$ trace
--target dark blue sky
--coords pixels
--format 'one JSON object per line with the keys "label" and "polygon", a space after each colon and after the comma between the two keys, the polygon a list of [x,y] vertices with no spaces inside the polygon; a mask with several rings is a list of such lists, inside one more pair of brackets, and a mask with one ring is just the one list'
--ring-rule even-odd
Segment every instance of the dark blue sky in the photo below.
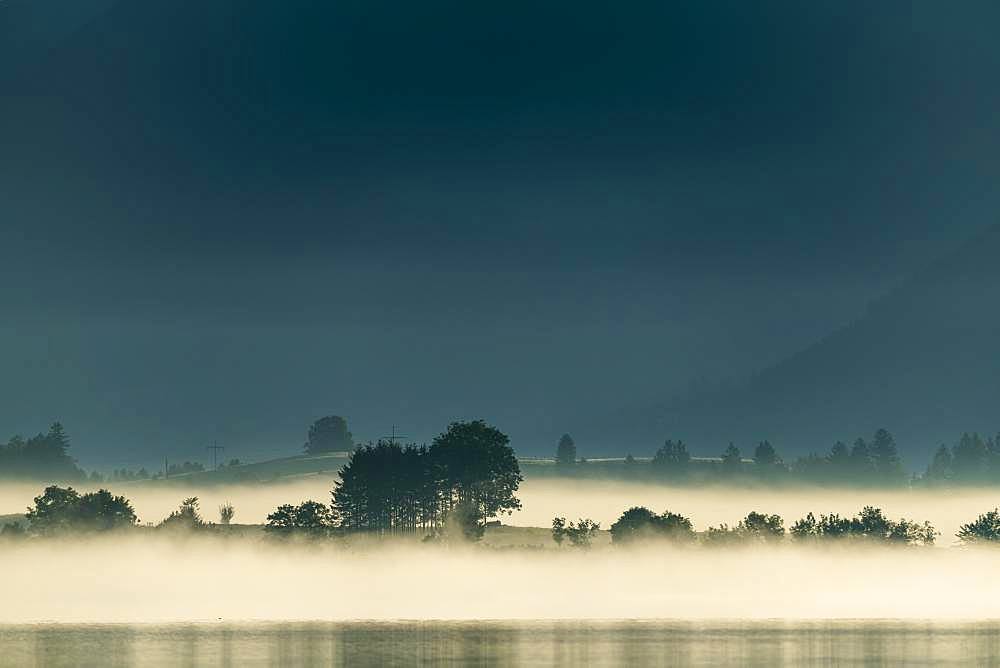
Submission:
{"label": "dark blue sky", "polygon": [[8,0],[0,5],[0,199],[0,303],[6,316],[0,335],[0,430],[35,431],[57,416],[68,424],[83,463],[148,463],[167,451],[195,456],[202,442],[218,438],[247,456],[297,447],[311,418],[344,413],[361,438],[379,437],[394,421],[423,441],[455,418],[482,416],[507,429],[522,452],[546,451],[564,430],[575,434],[584,455],[654,448],[665,435],[645,433],[624,417],[688,388],[694,379],[739,378],[821,338],[899,280],[997,220],[1000,52],[994,35],[1000,8],[988,2],[799,3],[464,3],[311,2]]}

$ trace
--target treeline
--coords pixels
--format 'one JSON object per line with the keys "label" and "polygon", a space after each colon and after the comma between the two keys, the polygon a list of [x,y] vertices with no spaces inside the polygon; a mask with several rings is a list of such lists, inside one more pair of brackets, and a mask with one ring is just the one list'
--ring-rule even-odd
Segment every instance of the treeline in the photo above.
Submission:
{"label": "treeline", "polygon": [[628,455],[623,462],[617,461],[612,469],[607,461],[591,462],[577,458],[575,443],[568,434],[562,435],[556,450],[556,471],[568,475],[607,475],[622,474],[626,477],[667,480],[678,483],[702,483],[748,481],[867,486],[941,486],[953,484],[1000,484],[1000,435],[985,438],[976,433],[964,433],[952,447],[941,445],[922,475],[908,476],[894,436],[887,429],[879,429],[869,438],[856,438],[851,445],[837,440],[826,454],[813,453],[787,462],[768,440],[761,441],[745,452],[732,443],[714,457],[693,456],[687,444],[680,440],[668,440],[648,458],[640,460]]}
{"label": "treeline", "polygon": [[41,478],[64,481],[80,481],[86,479],[86,473],[78,467],[75,461],[68,453],[70,442],[67,434],[60,422],[54,422],[46,433],[41,433],[28,438],[18,435],[13,437],[5,444],[0,444],[0,478]]}
{"label": "treeline", "polygon": [[[611,526],[609,531],[613,545],[625,545],[651,541],[661,541],[681,545],[776,545],[790,540],[799,544],[831,540],[843,540],[857,543],[931,546],[940,534],[929,522],[916,522],[903,518],[896,520],[886,517],[881,509],[867,506],[853,517],[842,517],[837,514],[822,515],[817,519],[812,512],[797,521],[786,531],[784,520],[778,515],[751,511],[733,527],[726,524],[712,526],[700,533],[695,531],[690,518],[668,511],[658,514],[648,508],[638,506],[627,509]],[[552,524],[552,539],[560,546],[567,537],[574,546],[588,547],[599,525],[588,519],[567,523],[563,517],[555,517]],[[992,511],[963,526],[957,536],[965,543],[987,541],[1000,542],[1000,513]]]}
{"label": "treeline", "polygon": [[[355,449],[339,473],[329,505],[311,500],[297,505],[283,504],[267,517],[267,529],[274,534],[322,535],[356,533],[395,535],[422,533],[431,538],[457,536],[463,539],[479,539],[489,519],[521,508],[515,494],[523,478],[506,434],[480,420],[453,423],[427,447],[382,441]],[[107,490],[81,495],[71,488],[51,487],[35,500],[35,505],[26,518],[30,527],[39,527],[37,533],[50,533],[49,528],[91,530],[98,525],[107,528],[126,528],[139,522],[125,497],[109,497]],[[191,497],[161,523],[160,527],[193,530],[206,526],[199,513],[197,497]],[[220,507],[220,521],[227,525],[234,511],[231,506]],[[108,500],[95,505],[94,498]]]}
{"label": "treeline", "polygon": [[[139,519],[131,502],[125,496],[113,494],[104,488],[93,492],[81,493],[71,487],[61,487],[53,485],[44,489],[43,493],[33,499],[33,505],[26,511],[24,527],[19,523],[9,523],[0,528],[0,536],[30,535],[35,536],[61,536],[79,534],[102,533],[132,529],[139,525]],[[202,519],[198,497],[184,499],[177,509],[155,527],[156,529],[189,531],[209,528],[214,524]],[[235,508],[227,502],[219,507],[220,525],[229,525],[235,514]]]}

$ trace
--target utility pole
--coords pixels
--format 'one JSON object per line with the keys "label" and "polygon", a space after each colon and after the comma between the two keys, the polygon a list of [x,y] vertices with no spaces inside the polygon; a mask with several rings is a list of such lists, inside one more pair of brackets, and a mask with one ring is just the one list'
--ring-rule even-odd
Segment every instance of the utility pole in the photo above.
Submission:
{"label": "utility pole", "polygon": [[210,446],[206,446],[206,449],[213,451],[213,471],[218,469],[217,457],[220,450],[222,451],[226,450],[224,446],[219,446],[216,441]]}
{"label": "utility pole", "polygon": [[385,436],[382,438],[389,441],[390,445],[394,445],[398,439],[402,439],[409,438],[408,436],[399,434],[396,433],[397,427],[396,425],[392,425],[392,436]]}

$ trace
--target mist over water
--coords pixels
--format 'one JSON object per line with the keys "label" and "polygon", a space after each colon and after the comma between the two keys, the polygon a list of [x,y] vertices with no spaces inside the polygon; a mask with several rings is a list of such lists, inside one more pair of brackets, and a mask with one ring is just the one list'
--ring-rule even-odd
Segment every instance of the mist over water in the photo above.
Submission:
{"label": "mist over water", "polygon": [[[874,548],[843,545],[761,548],[677,548],[663,543],[630,550],[601,544],[590,550],[536,548],[541,543],[554,547],[543,534],[531,534],[532,547],[503,549],[485,546],[451,549],[410,540],[302,543],[271,540],[255,533],[226,537],[179,537],[143,531],[121,536],[0,543],[0,572],[7,574],[4,600],[18,603],[0,605],[0,623],[53,622],[162,622],[191,620],[614,619],[850,619],[873,618],[939,619],[1000,618],[1000,581],[995,576],[997,552],[989,549]],[[520,495],[525,508],[508,520],[514,525],[547,527],[554,515],[594,518],[606,529],[627,506],[638,505],[690,514],[698,530],[723,522],[734,524],[751,509],[781,514],[788,524],[810,511],[852,514],[865,504],[880,505],[890,516],[932,521],[943,533],[940,545],[951,544],[956,527],[997,504],[994,491],[815,490],[676,488],[628,483],[528,480]],[[278,505],[312,498],[327,501],[332,481],[315,477],[273,485],[193,488],[122,484],[109,486],[132,499],[143,521],[157,523],[186,496],[199,495],[206,519],[214,519],[216,505],[228,500],[237,507],[237,524],[258,523]],[[0,512],[20,512],[40,490],[34,485],[6,485],[0,489]]]}
{"label": "mist over water", "polygon": [[674,549],[662,544],[633,550],[607,547],[590,551],[451,549],[414,543],[352,549],[327,543],[310,545],[202,538],[179,539],[147,534],[76,541],[29,541],[0,549],[0,569],[7,574],[4,605],[0,606],[0,623],[57,622],[144,622],[242,620],[705,619],[858,619],[862,618],[959,619],[1000,617],[1000,581],[995,576],[997,553],[991,550],[955,550],[866,548]]}

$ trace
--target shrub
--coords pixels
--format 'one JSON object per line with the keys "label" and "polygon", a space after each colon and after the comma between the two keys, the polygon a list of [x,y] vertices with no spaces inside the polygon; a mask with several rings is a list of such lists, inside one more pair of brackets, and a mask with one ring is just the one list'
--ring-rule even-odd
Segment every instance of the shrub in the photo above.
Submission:
{"label": "shrub", "polygon": [[659,515],[644,507],[634,507],[625,511],[620,517],[610,528],[613,544],[623,544],[640,540],[656,538],[678,541],[688,541],[694,537],[693,527],[689,519],[681,515],[667,511]]}
{"label": "shrub", "polygon": [[957,536],[965,544],[983,543],[993,543],[1000,542],[1000,509],[994,509],[980,516],[974,521],[961,526]]}

